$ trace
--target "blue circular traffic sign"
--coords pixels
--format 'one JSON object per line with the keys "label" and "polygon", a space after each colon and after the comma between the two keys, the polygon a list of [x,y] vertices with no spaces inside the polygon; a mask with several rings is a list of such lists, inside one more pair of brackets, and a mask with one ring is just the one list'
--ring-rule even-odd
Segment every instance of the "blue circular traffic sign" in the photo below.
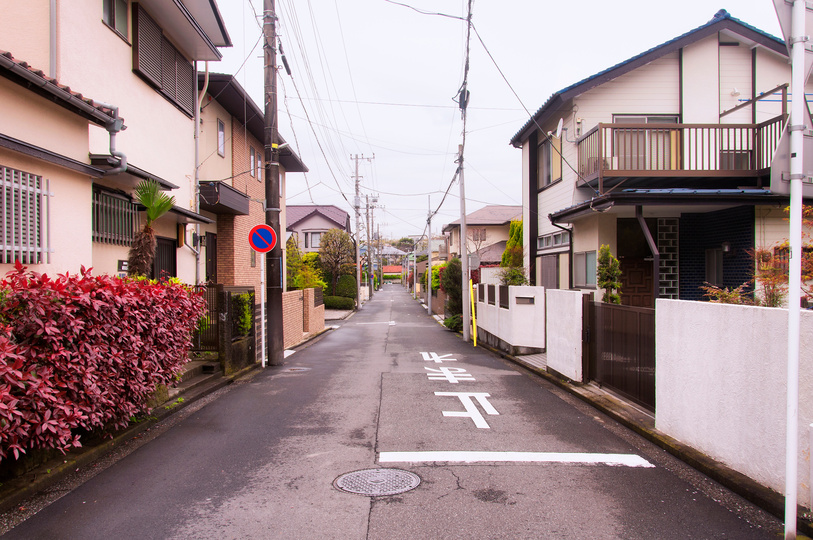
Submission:
{"label": "blue circular traffic sign", "polygon": [[251,248],[260,253],[265,253],[270,251],[276,246],[277,240],[277,235],[273,228],[265,224],[259,224],[252,228],[249,234],[249,241]]}

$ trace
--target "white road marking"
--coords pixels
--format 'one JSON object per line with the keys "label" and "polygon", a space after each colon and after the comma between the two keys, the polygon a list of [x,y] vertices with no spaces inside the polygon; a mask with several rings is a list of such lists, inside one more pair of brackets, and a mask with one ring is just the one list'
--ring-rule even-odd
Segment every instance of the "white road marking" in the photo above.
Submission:
{"label": "white road marking", "polygon": [[472,419],[478,429],[490,429],[490,427],[478,410],[472,399],[474,397],[488,415],[499,415],[498,411],[493,407],[487,399],[490,395],[489,393],[467,392],[433,392],[437,396],[458,397],[464,407],[465,412],[457,411],[442,411],[443,416],[448,417],[467,417]]}
{"label": "white road marking", "polygon": [[391,326],[396,324],[395,321],[380,321],[378,322],[357,323],[355,324],[360,325],[369,325],[382,324],[386,324]]}
{"label": "white road marking", "polygon": [[379,453],[379,463],[392,463],[396,462],[407,463],[457,462],[462,463],[495,462],[526,462],[567,463],[649,468],[656,467],[643,458],[633,454],[574,453],[539,452],[483,451],[392,451]]}
{"label": "white road marking", "polygon": [[468,373],[466,369],[462,368],[456,368],[442,367],[436,369],[425,367],[425,370],[429,371],[428,376],[428,380],[444,380],[455,385],[460,381],[474,381],[476,380],[472,374]]}
{"label": "white road marking", "polygon": [[442,363],[445,361],[457,361],[457,358],[448,358],[453,355],[450,353],[443,355],[439,355],[434,352],[421,352],[422,357],[424,361],[432,361],[436,363]]}
{"label": "white road marking", "polygon": [[285,350],[284,353],[284,358],[286,358],[290,356],[296,352],[295,350]]}

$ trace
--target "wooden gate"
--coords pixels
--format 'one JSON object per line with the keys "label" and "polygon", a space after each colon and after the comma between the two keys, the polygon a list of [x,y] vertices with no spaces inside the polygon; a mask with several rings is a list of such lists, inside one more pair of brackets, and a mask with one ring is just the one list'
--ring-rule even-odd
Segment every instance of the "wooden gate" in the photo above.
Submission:
{"label": "wooden gate", "polygon": [[590,302],[589,316],[585,319],[588,325],[586,334],[589,345],[588,377],[603,386],[607,387],[651,411],[655,411],[655,309]]}

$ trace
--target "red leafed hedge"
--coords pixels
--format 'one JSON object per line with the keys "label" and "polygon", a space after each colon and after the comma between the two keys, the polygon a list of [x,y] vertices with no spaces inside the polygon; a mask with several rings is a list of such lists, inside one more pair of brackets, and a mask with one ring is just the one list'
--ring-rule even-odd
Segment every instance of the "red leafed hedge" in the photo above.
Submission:
{"label": "red leafed hedge", "polygon": [[159,384],[169,384],[186,361],[192,332],[203,312],[204,302],[201,296],[179,283],[160,284],[108,276],[94,276],[83,268],[79,275],[60,275],[55,279],[27,270],[19,264],[0,284],[0,459],[36,448],[57,448],[63,450],[80,444],[80,434],[98,429],[126,426],[130,417],[143,411],[147,400]]}

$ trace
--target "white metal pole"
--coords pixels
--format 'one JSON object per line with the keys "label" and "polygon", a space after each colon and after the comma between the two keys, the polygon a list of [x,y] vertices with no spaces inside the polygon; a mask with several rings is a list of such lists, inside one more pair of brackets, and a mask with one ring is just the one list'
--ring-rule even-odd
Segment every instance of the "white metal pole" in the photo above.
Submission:
{"label": "white metal pole", "polygon": [[261,318],[262,336],[261,340],[262,354],[262,367],[265,368],[267,364],[266,332],[266,327],[267,323],[266,316],[266,301],[265,297],[266,287],[266,271],[265,266],[266,258],[265,254],[260,254],[261,264]]}
{"label": "white metal pole", "polygon": [[787,407],[785,494],[785,540],[796,539],[798,485],[798,405],[799,379],[801,272],[802,242],[802,179],[804,175],[803,156],[805,115],[805,49],[805,0],[794,0],[792,9],[791,56],[792,71],[791,76],[791,90],[792,94],[790,132],[790,243],[788,309]]}

